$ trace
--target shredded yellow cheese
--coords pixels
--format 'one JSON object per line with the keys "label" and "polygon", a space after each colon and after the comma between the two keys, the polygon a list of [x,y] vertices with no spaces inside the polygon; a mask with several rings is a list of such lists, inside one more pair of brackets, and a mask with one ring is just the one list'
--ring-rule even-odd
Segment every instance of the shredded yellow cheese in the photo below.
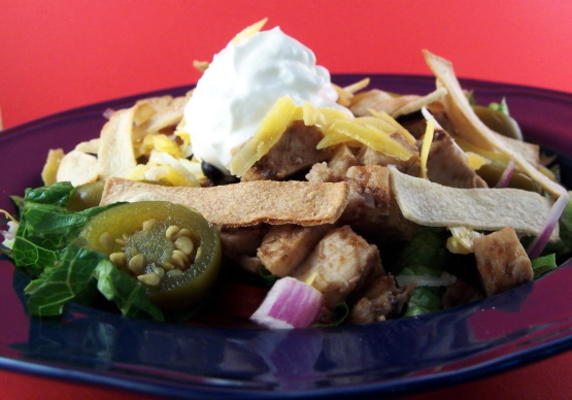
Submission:
{"label": "shredded yellow cheese", "polygon": [[474,252],[474,240],[483,235],[478,232],[462,225],[457,227],[450,227],[449,229],[452,235],[452,236],[448,238],[446,244],[447,248],[451,253],[458,254],[470,254]]}
{"label": "shredded yellow cheese", "polygon": [[143,148],[142,154],[148,155],[152,150],[156,150],[167,153],[176,158],[184,158],[180,147],[172,140],[168,137],[162,134],[150,134],[144,137],[142,146]]}
{"label": "shredded yellow cheese", "polygon": [[370,78],[365,78],[361,80],[350,85],[343,87],[343,90],[353,94],[363,89],[368,86],[370,82]]}
{"label": "shredded yellow cheese", "polygon": [[434,122],[431,120],[427,120],[427,124],[423,139],[420,155],[420,163],[421,177],[427,180],[427,162],[431,145],[433,139],[435,128]]}
{"label": "shredded yellow cheese", "polygon": [[241,176],[270,150],[280,139],[282,135],[292,121],[295,116],[299,114],[299,109],[290,97],[284,96],[279,98],[263,119],[257,131],[254,135],[232,158],[229,164],[229,171],[236,176]]}
{"label": "shredded yellow cheese", "polygon": [[304,278],[304,283],[305,283],[310,286],[312,286],[318,274],[318,271],[316,270],[309,276],[305,279]]}
{"label": "shredded yellow cheese", "polygon": [[245,28],[234,37],[231,42],[234,44],[239,44],[243,41],[251,37],[262,29],[269,18],[265,18]]}
{"label": "shredded yellow cheese", "polygon": [[388,113],[384,111],[378,111],[371,109],[367,110],[374,116],[389,123],[405,138],[407,142],[413,145],[416,143],[416,140],[411,133],[400,124],[392,117]]}
{"label": "shredded yellow cheese", "polygon": [[[408,160],[413,154],[410,150],[406,148],[400,143],[392,138],[389,134],[382,130],[374,128],[372,125],[363,124],[359,122],[360,118],[349,120],[336,120],[328,128],[325,134],[325,138],[333,132],[348,137],[348,141],[353,140],[357,141],[377,151],[402,160]],[[324,144],[320,141],[319,146]]]}
{"label": "shredded yellow cheese", "polygon": [[468,151],[470,152],[464,152],[467,157],[467,161],[469,166],[475,171],[479,169],[484,165],[491,163],[491,161],[485,157],[482,156],[476,153],[472,152]]}

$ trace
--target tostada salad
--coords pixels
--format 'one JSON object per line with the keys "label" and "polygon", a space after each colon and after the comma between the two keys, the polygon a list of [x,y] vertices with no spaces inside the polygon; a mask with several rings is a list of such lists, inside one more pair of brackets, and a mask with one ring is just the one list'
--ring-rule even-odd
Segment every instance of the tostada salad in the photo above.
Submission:
{"label": "tostada salad", "polygon": [[[0,211],[4,218],[1,251],[32,279],[25,289],[28,313],[35,316],[60,316],[68,301],[116,307],[124,316],[160,320],[189,320],[214,310],[208,305],[228,293],[221,281],[235,283],[261,294],[246,317],[254,324],[269,328],[301,328],[315,325],[362,324],[425,314],[504,292],[535,279],[558,266],[572,251],[572,211],[567,190],[559,183],[557,165],[535,145],[524,140],[518,124],[509,113],[510,98],[488,105],[476,105],[471,93],[461,87],[450,62],[426,50],[422,55],[436,79],[435,90],[427,94],[400,94],[369,87],[369,78],[341,87],[331,82],[329,71],[316,64],[315,53],[277,27],[264,31],[265,19],[243,30],[208,62],[194,62],[202,75],[195,88],[182,97],[163,96],[139,100],[128,109],[106,110],[100,136],[78,144],[71,152],[51,148],[41,175],[45,185],[13,197],[18,212]],[[246,298],[239,295],[230,301],[238,304]]]}

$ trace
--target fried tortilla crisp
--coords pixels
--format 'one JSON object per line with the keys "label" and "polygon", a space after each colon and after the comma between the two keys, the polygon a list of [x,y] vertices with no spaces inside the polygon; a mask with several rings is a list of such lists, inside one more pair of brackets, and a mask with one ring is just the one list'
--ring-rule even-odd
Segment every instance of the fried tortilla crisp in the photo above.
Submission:
{"label": "fried tortilla crisp", "polygon": [[134,140],[137,128],[148,120],[154,112],[153,108],[146,101],[138,101],[136,105],[130,108],[117,111],[112,114],[109,120],[104,126],[101,132],[99,149],[98,154],[98,166],[101,177],[106,178],[114,176],[123,177],[127,176],[137,164],[134,148]]}
{"label": "fried tortilla crisp", "polygon": [[447,95],[442,99],[448,116],[455,127],[456,134],[461,136],[466,141],[485,150],[496,151],[506,155],[514,160],[517,166],[552,195],[558,196],[564,193],[565,189],[557,183],[549,179],[531,164],[521,152],[513,146],[507,145],[507,141],[499,138],[498,134],[486,126],[478,117],[472,109],[455,75],[452,64],[448,61],[424,49],[423,52],[426,62],[435,75],[438,81],[438,85],[447,88]]}
{"label": "fried tortilla crisp", "polygon": [[[537,235],[542,231],[551,208],[551,202],[546,198],[536,193],[513,188],[499,189],[492,189],[480,188],[474,189],[452,188],[401,173],[394,167],[390,167],[393,188],[397,202],[405,218],[420,225],[427,226],[443,227],[464,226],[472,229],[490,231],[498,230],[507,227],[512,227],[519,233],[530,235]],[[558,239],[558,231],[556,228],[552,235],[553,240]]]}
{"label": "fried tortilla crisp", "polygon": [[57,149],[50,149],[44,166],[41,173],[42,180],[45,185],[50,185],[56,183],[57,179],[57,172],[61,161],[64,156],[63,149],[59,148]]}
{"label": "fried tortilla crisp", "polygon": [[65,155],[60,161],[56,176],[56,181],[61,182],[70,181],[72,185],[77,186],[88,183],[94,182],[99,178],[97,167],[98,163],[96,157],[92,155],[75,150],[73,150]]}
{"label": "fried tortilla crisp", "polygon": [[261,223],[267,223],[275,225],[292,224],[310,226],[334,223],[340,216],[347,205],[348,197],[348,187],[346,182],[332,183],[289,181],[256,181],[209,187],[168,187],[116,178],[109,178],[106,183],[101,202],[102,205],[118,202],[153,201],[168,201],[181,204],[197,210],[212,224],[228,227],[252,226]]}

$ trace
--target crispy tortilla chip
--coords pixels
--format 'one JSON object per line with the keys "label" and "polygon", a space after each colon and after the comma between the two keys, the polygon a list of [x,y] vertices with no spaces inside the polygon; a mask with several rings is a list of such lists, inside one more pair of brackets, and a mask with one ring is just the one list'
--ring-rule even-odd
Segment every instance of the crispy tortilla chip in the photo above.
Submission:
{"label": "crispy tortilla chip", "polygon": [[[493,231],[508,227],[512,227],[520,233],[530,235],[537,235],[542,231],[551,208],[551,202],[546,198],[536,193],[513,188],[499,189],[488,189],[484,188],[470,189],[452,188],[401,173],[395,167],[391,166],[392,186],[399,206],[405,218],[420,225],[442,227],[464,226],[471,229]],[[553,241],[558,238],[558,231],[554,230],[552,237]]]}
{"label": "crispy tortilla chip", "polygon": [[72,150],[63,157],[60,162],[56,177],[57,182],[69,181],[74,186],[78,186],[86,183],[95,182],[98,178],[97,166],[98,162],[96,157],[76,150]]}
{"label": "crispy tortilla chip", "polygon": [[424,107],[434,102],[439,100],[447,94],[447,90],[443,87],[439,87],[434,91],[422,97],[413,100],[405,104],[393,112],[391,116],[395,118],[404,115],[419,111]]}
{"label": "crispy tortilla chip", "polygon": [[549,179],[531,164],[519,150],[507,145],[507,141],[500,139],[498,135],[483,123],[474,112],[455,75],[452,64],[448,61],[425,50],[423,52],[426,62],[438,80],[437,84],[446,88],[448,93],[442,99],[447,115],[453,124],[457,135],[468,142],[485,150],[501,152],[514,160],[518,168],[523,171],[552,195],[558,196],[565,193],[565,189],[557,183]]}
{"label": "crispy tortilla chip", "polygon": [[181,120],[183,116],[183,110],[187,100],[187,96],[181,96],[173,98],[172,96],[163,96],[161,97],[149,98],[142,101],[147,102],[150,106],[154,108],[155,112],[142,127],[142,129],[146,134],[159,132],[164,129],[171,127],[175,127]]}
{"label": "crispy tortilla chip", "polygon": [[94,154],[98,154],[99,150],[100,140],[99,138],[95,138],[88,141],[80,142],[77,146],[76,144],[75,150],[86,153]]}
{"label": "crispy tortilla chip", "polygon": [[289,181],[255,181],[210,187],[171,187],[156,185],[115,178],[107,180],[101,202],[102,205],[116,202],[155,201],[168,201],[184,205],[196,209],[212,224],[228,227],[252,226],[261,223],[277,225],[290,224],[308,226],[335,223],[347,205],[348,197],[348,187],[345,182],[333,183]]}
{"label": "crispy tortilla chip", "polygon": [[63,149],[60,148],[56,149],[50,149],[47,157],[46,162],[42,170],[41,175],[44,185],[50,185],[54,184],[57,180],[57,174],[60,163],[64,155]]}
{"label": "crispy tortilla chip", "polygon": [[128,109],[124,109],[114,112],[101,131],[98,155],[98,168],[100,176],[105,179],[109,177],[126,177],[137,164],[134,150],[135,130],[152,116],[154,112],[154,108],[145,101],[139,101],[132,107]]}

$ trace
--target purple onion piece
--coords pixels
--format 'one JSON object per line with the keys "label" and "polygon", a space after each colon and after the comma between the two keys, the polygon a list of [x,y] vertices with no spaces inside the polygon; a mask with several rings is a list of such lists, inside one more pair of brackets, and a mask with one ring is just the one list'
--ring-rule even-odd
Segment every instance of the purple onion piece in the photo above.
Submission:
{"label": "purple onion piece", "polygon": [[317,318],[323,306],[323,296],[318,290],[307,284],[291,277],[285,277],[276,281],[258,309],[254,312],[250,318],[254,322],[271,329],[283,329],[302,328],[310,326]]}
{"label": "purple onion piece", "polygon": [[568,193],[563,193],[554,203],[550,211],[545,224],[539,235],[534,240],[530,245],[527,250],[530,259],[535,259],[540,255],[548,243],[551,236],[559,221],[559,219],[567,205],[569,200],[569,196]]}
{"label": "purple onion piece", "polygon": [[510,183],[510,182],[515,170],[515,164],[513,160],[510,160],[503,172],[496,186],[496,188],[507,188]]}

